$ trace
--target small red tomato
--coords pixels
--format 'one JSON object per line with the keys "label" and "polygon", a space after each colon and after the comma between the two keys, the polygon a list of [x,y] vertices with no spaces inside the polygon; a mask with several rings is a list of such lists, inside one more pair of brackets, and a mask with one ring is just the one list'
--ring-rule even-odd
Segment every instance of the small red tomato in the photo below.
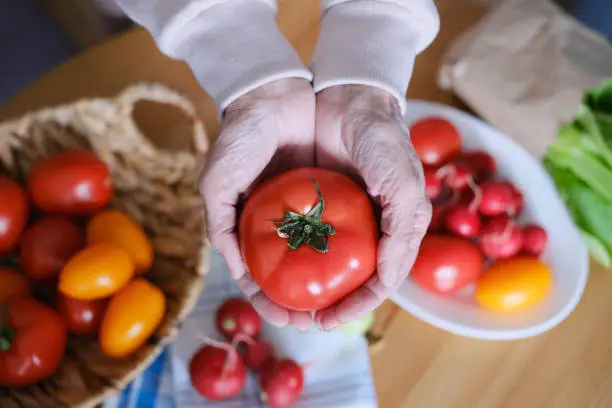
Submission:
{"label": "small red tomato", "polygon": [[418,255],[411,272],[410,277],[421,287],[434,293],[447,294],[455,293],[467,285],[476,281],[483,268],[483,256],[476,246],[464,239],[452,236],[434,235],[427,235],[423,240]]}
{"label": "small red tomato", "polygon": [[27,229],[23,237],[20,252],[21,266],[25,273],[33,279],[38,280],[50,280],[56,278],[66,262],[74,255],[84,247],[84,233],[80,227],[68,219],[59,217],[48,217],[40,220]]}
{"label": "small red tomato", "polygon": [[26,226],[29,213],[29,209],[27,195],[24,189],[12,180],[6,177],[0,177],[0,253],[9,252],[15,248],[19,242],[23,231]]}
{"label": "small red tomato", "polygon": [[299,364],[289,359],[273,360],[265,365],[261,373],[259,381],[261,390],[261,398],[270,408],[284,408],[292,406],[299,397],[303,390],[304,384],[304,374],[303,369]]}
{"label": "small red tomato", "polygon": [[54,373],[59,365],[64,355],[67,337],[66,327],[60,315],[53,309],[31,298],[22,296],[15,296],[8,299],[5,304],[4,314],[0,328],[0,387],[20,387],[35,383]]}
{"label": "small red tomato", "polygon": [[230,351],[212,346],[204,346],[197,351],[191,359],[189,366],[190,379],[193,386],[198,393],[209,400],[222,400],[234,397],[242,391],[246,383],[246,369],[242,360],[234,348]]}
{"label": "small red tomato", "polygon": [[38,161],[29,173],[27,187],[31,198],[36,207],[48,213],[71,215],[88,215],[101,211],[113,196],[113,185],[109,170],[104,162],[92,153],[84,151],[66,151]]}
{"label": "small red tomato", "polygon": [[79,300],[68,297],[58,292],[56,306],[57,310],[63,318],[69,331],[74,334],[81,335],[92,335],[96,334],[101,325],[107,305],[108,299],[91,300]]}
{"label": "small red tomato", "polygon": [[461,145],[461,138],[455,126],[447,120],[439,117],[428,117],[415,122],[410,128],[411,139],[414,148],[419,158],[423,164],[436,167],[460,153]]}
{"label": "small red tomato", "polygon": [[261,318],[251,304],[246,299],[240,298],[232,298],[225,301],[218,309],[216,313],[216,325],[219,331],[229,340],[233,340],[236,335],[241,334],[251,339],[258,337],[261,327]]}

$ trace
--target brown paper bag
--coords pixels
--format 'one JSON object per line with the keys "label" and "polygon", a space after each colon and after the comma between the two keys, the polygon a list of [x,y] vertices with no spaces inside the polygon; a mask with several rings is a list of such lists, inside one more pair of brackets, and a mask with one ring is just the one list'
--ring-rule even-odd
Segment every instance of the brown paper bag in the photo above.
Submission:
{"label": "brown paper bag", "polygon": [[612,75],[612,48],[605,38],[587,28],[567,14],[549,0],[502,0],[495,3],[489,13],[470,30],[463,34],[450,48],[445,56],[438,76],[439,86],[454,92],[461,98],[479,115],[517,140],[534,155],[540,157],[555,137],[560,124],[570,120],[579,105],[584,91],[598,83],[602,78]]}

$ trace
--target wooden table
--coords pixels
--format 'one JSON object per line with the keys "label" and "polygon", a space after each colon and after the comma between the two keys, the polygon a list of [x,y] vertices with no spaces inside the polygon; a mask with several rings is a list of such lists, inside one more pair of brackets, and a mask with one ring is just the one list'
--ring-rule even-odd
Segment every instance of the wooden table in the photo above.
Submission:
{"label": "wooden table", "polygon": [[[377,327],[385,326],[384,346],[372,350],[372,362],[380,406],[387,408],[612,408],[612,274],[593,264],[588,288],[578,308],[563,324],[547,333],[532,339],[509,342],[485,342],[456,337],[426,324],[388,303],[379,308]],[[188,95],[196,105],[212,140],[217,130],[216,110],[212,101],[199,87],[192,74],[184,64],[167,59],[159,53],[149,36],[143,30],[134,30],[92,49],[33,84],[0,109],[0,120],[43,106],[67,102],[81,97],[113,95],[132,82],[147,80],[167,83]],[[483,13],[483,8],[460,0],[438,0],[443,28],[435,43],[419,57],[408,96],[459,105],[453,96],[438,89],[434,83],[441,52],[458,33],[475,22]],[[306,62],[310,57],[317,41],[318,13],[315,0],[281,0],[279,26]],[[151,123],[152,117],[144,117],[142,124],[152,139],[160,145],[172,145],[158,123]]]}

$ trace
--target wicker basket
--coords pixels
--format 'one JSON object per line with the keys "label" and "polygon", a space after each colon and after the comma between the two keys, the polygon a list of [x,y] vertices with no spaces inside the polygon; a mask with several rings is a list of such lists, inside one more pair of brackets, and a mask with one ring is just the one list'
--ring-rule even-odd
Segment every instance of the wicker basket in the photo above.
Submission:
{"label": "wicker basket", "polygon": [[[202,276],[208,271],[209,249],[204,232],[205,224],[201,200],[197,190],[197,177],[208,145],[203,126],[196,116],[193,106],[182,96],[164,86],[153,84],[139,84],[128,88],[114,99],[86,99],[68,105],[44,109],[0,125],[0,174],[8,174],[21,181],[36,160],[58,151],[77,148],[90,149],[106,162],[111,171],[117,193],[110,206],[126,211],[140,223],[152,239],[156,255],[154,264],[147,277],[165,292],[168,308],[164,322],[151,340],[131,357],[114,361],[103,354],[96,341],[75,337],[69,338],[66,357],[55,374],[36,385],[15,389],[0,388],[0,408],[23,408],[94,407],[123,388],[151,363],[174,336],[202,290]],[[172,105],[180,109],[193,123],[194,144],[189,151],[169,151],[157,148],[141,133],[132,115],[136,102],[143,100],[158,102]]]}

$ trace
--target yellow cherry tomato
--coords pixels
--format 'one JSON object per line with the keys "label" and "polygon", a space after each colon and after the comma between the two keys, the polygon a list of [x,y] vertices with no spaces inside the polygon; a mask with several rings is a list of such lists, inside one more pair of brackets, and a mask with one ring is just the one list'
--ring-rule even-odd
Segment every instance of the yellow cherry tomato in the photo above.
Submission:
{"label": "yellow cherry tomato", "polygon": [[135,263],[137,276],[149,270],[153,262],[154,253],[152,245],[149,238],[138,224],[126,214],[117,210],[108,210],[100,213],[93,217],[88,225],[86,233],[87,244],[91,245],[103,242],[112,242],[121,246],[131,254]]}
{"label": "yellow cherry tomato", "polygon": [[502,312],[521,310],[532,306],[542,300],[549,292],[552,286],[552,274],[548,266],[536,258],[530,257],[517,257],[508,259],[497,261],[484,272],[479,279],[476,286],[475,297],[478,303],[486,308]]}
{"label": "yellow cherry tomato", "polygon": [[158,287],[141,278],[137,278],[124,287],[111,299],[107,309],[100,329],[99,338],[101,347],[108,356],[115,358],[120,358],[128,356],[142,346],[154,332],[161,322],[165,314],[166,306],[166,300],[164,295]]}
{"label": "yellow cherry tomato", "polygon": [[94,300],[108,297],[115,293],[129,282],[134,274],[135,266],[131,255],[122,247],[117,244],[105,242],[87,248],[79,252],[67,262],[60,273],[59,280],[59,290],[69,297],[80,300]]}

